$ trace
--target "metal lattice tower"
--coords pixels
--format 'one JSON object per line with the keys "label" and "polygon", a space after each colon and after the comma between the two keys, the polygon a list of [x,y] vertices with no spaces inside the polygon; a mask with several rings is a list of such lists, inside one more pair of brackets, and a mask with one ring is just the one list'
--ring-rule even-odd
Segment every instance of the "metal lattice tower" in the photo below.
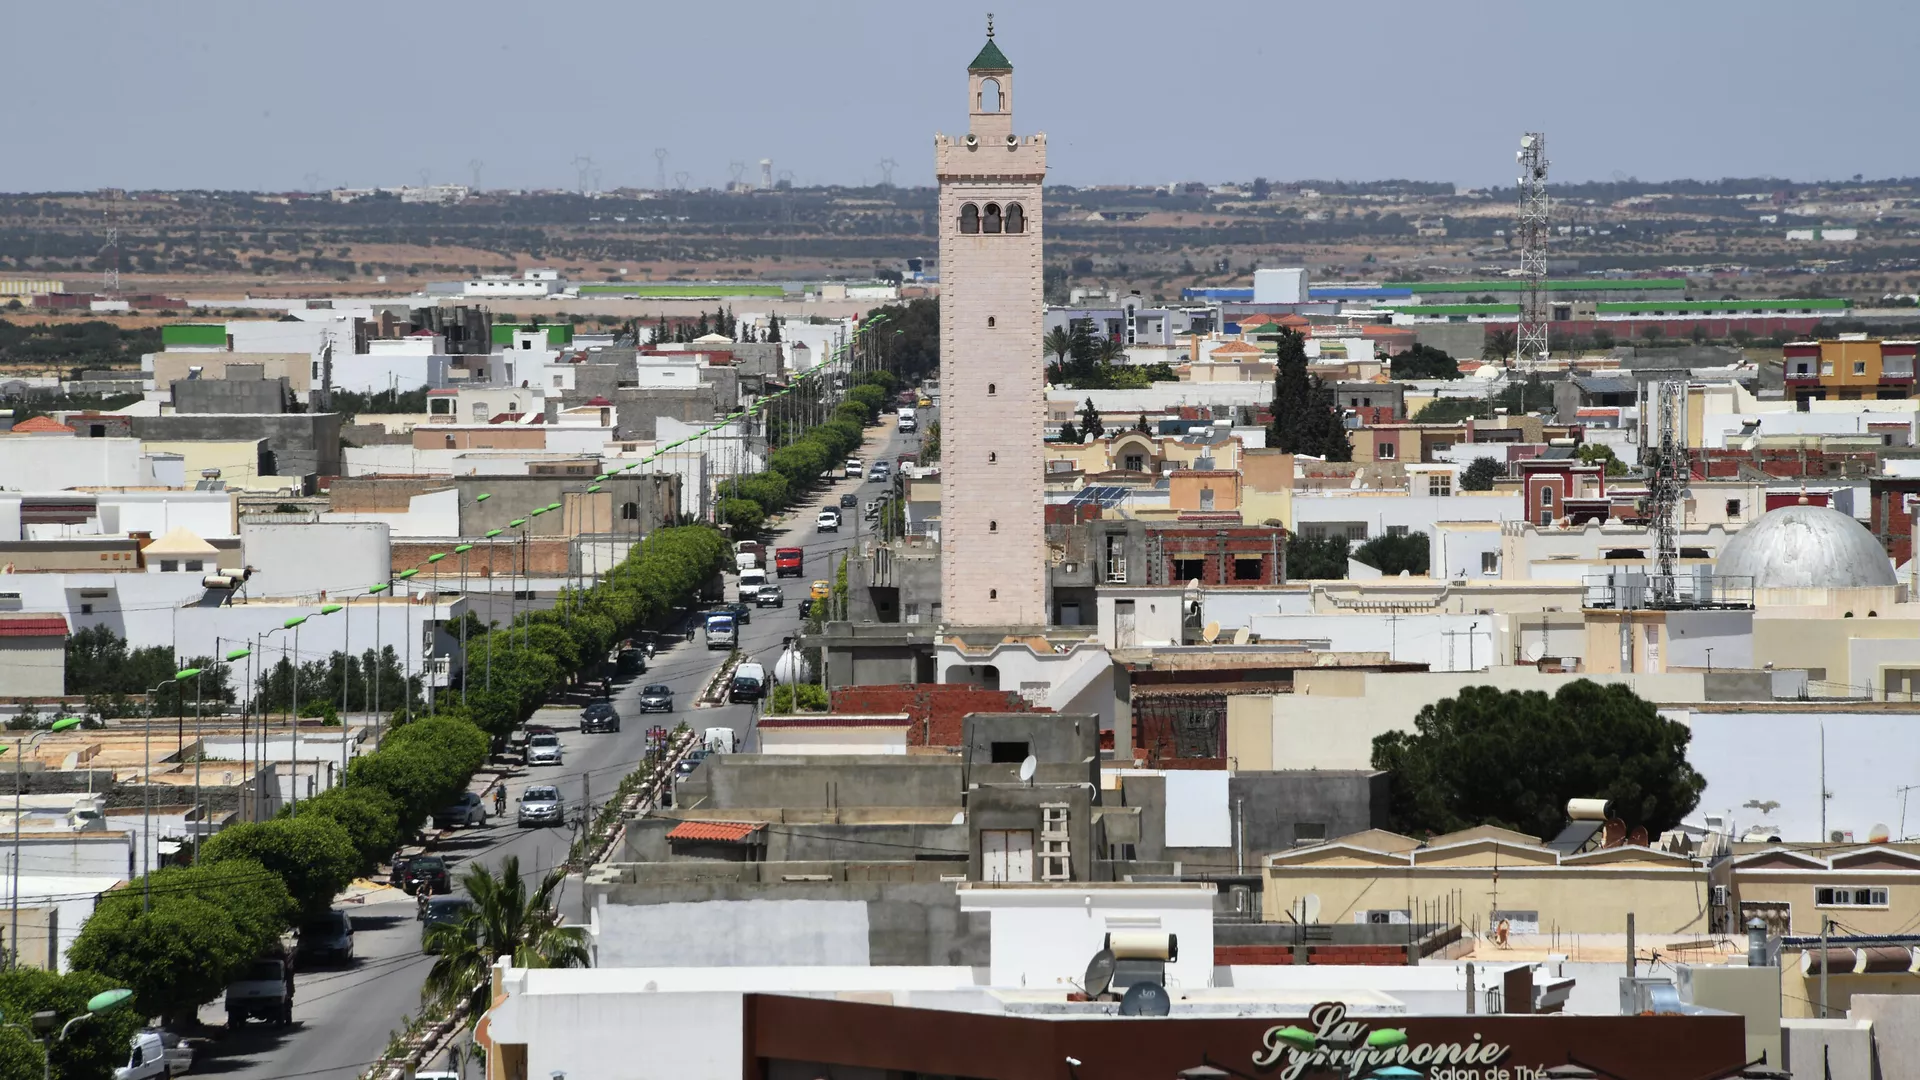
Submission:
{"label": "metal lattice tower", "polygon": [[882,175],[881,186],[888,187],[893,187],[893,171],[898,165],[897,161],[889,157],[881,159],[878,163],[878,167]]}
{"label": "metal lattice tower", "polygon": [[1688,475],[1687,453],[1685,441],[1686,384],[1683,380],[1666,380],[1658,383],[1656,405],[1657,439],[1657,458],[1649,483],[1650,518],[1655,546],[1655,573],[1650,584],[1653,598],[1657,606],[1669,606],[1676,600],[1675,567],[1679,554],[1677,511],[1680,495]]}
{"label": "metal lattice tower", "polygon": [[1525,282],[1525,292],[1516,333],[1516,357],[1543,361],[1549,355],[1549,324],[1546,307],[1547,246],[1550,205],[1547,191],[1548,163],[1543,133],[1524,133],[1516,156],[1520,166],[1517,232],[1520,240],[1520,270]]}
{"label": "metal lattice tower", "polygon": [[106,240],[103,249],[103,292],[111,296],[117,294],[120,289],[120,265],[121,253],[118,238],[118,222],[119,202],[123,194],[120,189],[111,189],[106,192],[110,200],[106,215]]}
{"label": "metal lattice tower", "polygon": [[578,155],[571,163],[577,171],[577,189],[579,194],[586,195],[589,191],[590,176],[594,167],[593,159],[584,155]]}
{"label": "metal lattice tower", "polygon": [[665,148],[655,148],[654,153],[657,163],[657,169],[656,190],[663,191],[667,189],[667,178],[666,165],[670,152]]}
{"label": "metal lattice tower", "polygon": [[469,161],[468,165],[472,178],[472,190],[477,194],[482,190],[481,177],[485,163],[481,159],[475,158]]}

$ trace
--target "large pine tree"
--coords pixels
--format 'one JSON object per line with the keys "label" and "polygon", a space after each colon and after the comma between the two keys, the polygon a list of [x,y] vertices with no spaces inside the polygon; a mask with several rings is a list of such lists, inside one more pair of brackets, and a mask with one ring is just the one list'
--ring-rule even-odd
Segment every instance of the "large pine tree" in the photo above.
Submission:
{"label": "large pine tree", "polygon": [[1323,457],[1330,461],[1351,461],[1351,448],[1333,390],[1309,372],[1304,337],[1289,329],[1283,329],[1276,354],[1276,374],[1268,445],[1286,452]]}

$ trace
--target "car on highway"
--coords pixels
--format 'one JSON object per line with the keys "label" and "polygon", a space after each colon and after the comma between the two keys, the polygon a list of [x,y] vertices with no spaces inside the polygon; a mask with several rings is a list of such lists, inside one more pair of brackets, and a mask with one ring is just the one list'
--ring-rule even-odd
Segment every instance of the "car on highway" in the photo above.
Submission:
{"label": "car on highway", "polygon": [[446,829],[457,827],[484,826],[488,816],[484,801],[474,792],[465,792],[454,802],[435,811],[432,817],[437,828]]}
{"label": "car on highway", "polygon": [[535,785],[528,788],[520,797],[516,823],[521,829],[539,826],[558,826],[564,823],[564,802],[556,786],[550,785]]}
{"label": "car on highway", "polygon": [[354,935],[351,920],[344,911],[330,910],[303,922],[297,931],[296,962],[302,966],[320,962],[351,964],[354,952]]}
{"label": "car on highway", "polygon": [[437,947],[430,944],[430,932],[437,926],[457,922],[473,907],[472,900],[463,896],[443,896],[430,899],[421,922],[421,935],[422,951],[430,954],[438,951]]}
{"label": "car on highway", "polygon": [[823,532],[838,532],[841,522],[840,512],[832,508],[822,508],[816,516],[816,530]]}
{"label": "car on highway", "polygon": [[818,600],[828,599],[831,595],[831,585],[827,580],[817,579],[811,583],[809,595],[811,599]]}
{"label": "car on highway", "polygon": [[421,855],[413,858],[408,865],[406,892],[413,895],[425,890],[429,895],[451,893],[451,874],[443,857],[432,855]]}
{"label": "car on highway", "polygon": [[672,689],[664,684],[653,684],[643,687],[639,700],[639,710],[642,714],[657,712],[669,713],[673,711],[674,701]]}
{"label": "car on highway", "polygon": [[557,735],[549,733],[532,736],[529,740],[526,755],[526,764],[530,766],[559,766],[563,764],[564,754]]}
{"label": "car on highway", "polygon": [[580,729],[581,733],[616,733],[620,731],[620,716],[610,701],[596,701],[589,704],[581,713]]}
{"label": "car on highway", "polygon": [[770,607],[777,608],[784,608],[784,592],[779,586],[771,585],[761,586],[755,597],[755,606],[762,608]]}
{"label": "car on highway", "polygon": [[732,615],[741,626],[750,624],[753,608],[751,604],[740,602],[733,602],[715,606],[714,611]]}
{"label": "car on highway", "polygon": [[842,494],[839,498],[839,507],[846,509],[858,508],[859,500],[856,494],[850,492]]}
{"label": "car on highway", "polygon": [[869,481],[885,481],[889,479],[891,471],[887,461],[873,463],[868,474]]}

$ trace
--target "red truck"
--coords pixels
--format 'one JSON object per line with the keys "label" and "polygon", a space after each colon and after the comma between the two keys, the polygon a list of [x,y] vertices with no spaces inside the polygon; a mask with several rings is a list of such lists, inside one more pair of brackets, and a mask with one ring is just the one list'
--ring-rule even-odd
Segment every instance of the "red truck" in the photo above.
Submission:
{"label": "red truck", "polygon": [[776,548],[775,558],[776,577],[801,577],[804,569],[804,554],[803,549],[795,547]]}

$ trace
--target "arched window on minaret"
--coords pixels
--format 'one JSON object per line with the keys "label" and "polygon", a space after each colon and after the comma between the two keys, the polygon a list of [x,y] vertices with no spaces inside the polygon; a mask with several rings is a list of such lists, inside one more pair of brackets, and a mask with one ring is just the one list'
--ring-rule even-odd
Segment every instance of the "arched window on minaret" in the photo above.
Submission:
{"label": "arched window on minaret", "polygon": [[1005,209],[1005,231],[1010,234],[1024,233],[1025,229],[1024,211],[1019,203],[1008,203]]}
{"label": "arched window on minaret", "polygon": [[976,104],[976,111],[983,113],[997,113],[1003,111],[1003,97],[998,79],[988,78],[981,81],[978,100]]}
{"label": "arched window on minaret", "polygon": [[965,203],[960,210],[959,229],[962,234],[977,234],[980,230],[980,218],[978,206],[972,203]]}
{"label": "arched window on minaret", "polygon": [[1000,205],[994,203],[989,203],[985,205],[982,232],[990,234],[998,234],[1002,232],[1002,218]]}

